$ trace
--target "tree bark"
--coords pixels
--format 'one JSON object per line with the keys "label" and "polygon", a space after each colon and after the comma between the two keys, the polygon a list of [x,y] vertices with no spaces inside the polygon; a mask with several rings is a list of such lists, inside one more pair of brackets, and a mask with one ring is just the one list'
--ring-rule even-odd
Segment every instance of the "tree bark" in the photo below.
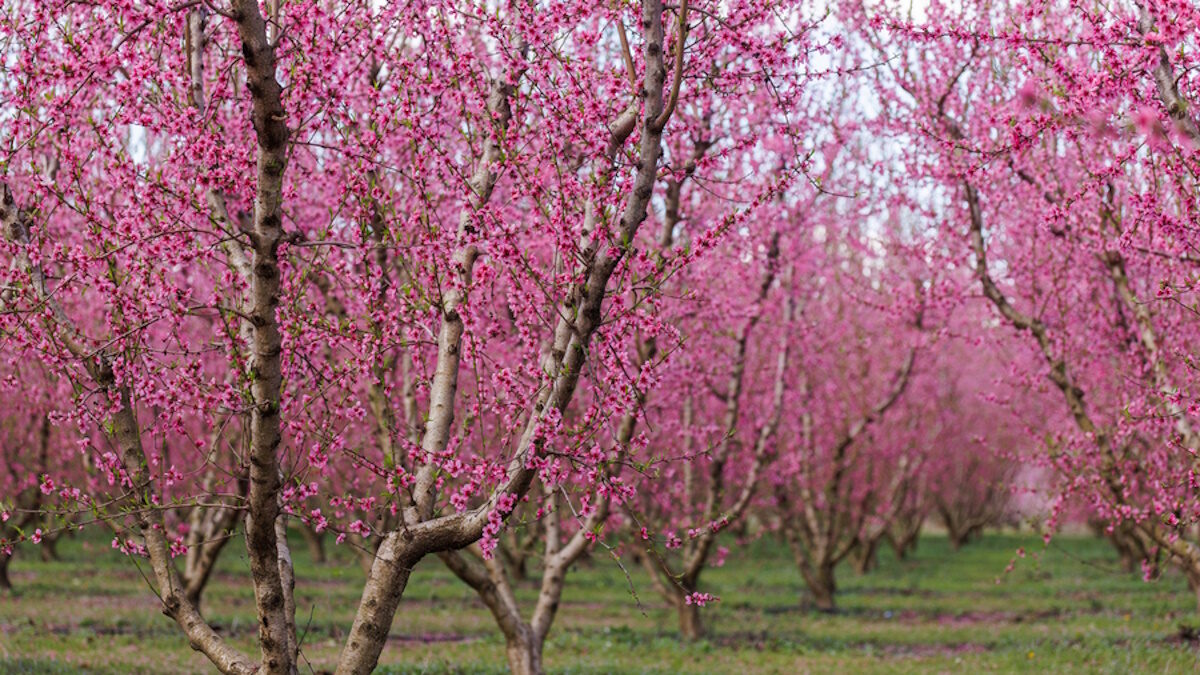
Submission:
{"label": "tree bark", "polygon": [[[1032,333],[1050,369],[1049,377],[1062,394],[1078,429],[1092,438],[1105,462],[1100,474],[1115,503],[1122,506],[1127,504],[1127,488],[1116,474],[1116,468],[1119,464],[1109,430],[1098,426],[1092,417],[1084,399],[1086,392],[1076,384],[1065,359],[1057,356],[1046,325],[1040,318],[1024,314],[1013,306],[990,275],[983,233],[983,216],[978,192],[970,182],[964,180],[963,185],[969,212],[969,238],[975,257],[975,273],[983,288],[984,293],[1001,315],[1014,327]],[[1129,525],[1169,553],[1184,570],[1185,575],[1200,567],[1200,547],[1181,538],[1170,536],[1162,526],[1150,520]],[[950,133],[957,140],[963,136],[956,123],[943,115]]]}
{"label": "tree bark", "polygon": [[199,609],[201,605],[202,595],[214,570],[220,553],[231,539],[238,511],[232,508],[226,509],[195,506],[189,518],[191,528],[188,533],[187,540],[188,550],[185,557],[183,577],[186,597]]}
{"label": "tree bark", "polygon": [[948,505],[939,505],[938,510],[940,516],[947,531],[947,535],[948,541],[953,551],[957,551],[969,542],[972,533],[971,528],[964,520],[954,513],[953,508]]}
{"label": "tree bark", "polygon": [[1122,568],[1126,573],[1135,573],[1145,564],[1150,577],[1157,579],[1160,574],[1160,564],[1163,554],[1162,550],[1154,546],[1152,542],[1143,538],[1136,527],[1127,523],[1114,524],[1110,533],[1107,523],[1098,520],[1093,526],[1098,535],[1108,540],[1118,554]]}
{"label": "tree bark", "polygon": [[[536,434],[543,420],[552,412],[561,415],[570,404],[588,356],[588,347],[602,320],[602,309],[610,280],[625,255],[625,248],[609,248],[595,235],[583,255],[585,281],[570,292],[562,305],[550,350],[544,354],[543,363],[555,381],[532,402],[529,420],[508,466],[504,481],[481,506],[467,512],[434,517],[438,468],[432,461],[417,471],[412,507],[404,511],[405,525],[385,536],[366,584],[350,633],[336,671],[340,675],[370,673],[375,667],[413,565],[427,554],[459,549],[480,539],[489,515],[506,495],[524,496],[537,476],[527,460],[542,450]],[[632,242],[647,215],[662,154],[662,130],[668,116],[664,115],[663,94],[666,71],[663,61],[662,1],[645,0],[642,8],[645,43],[644,114],[638,168],[619,223],[618,241]],[[457,308],[464,297],[454,289],[442,299],[437,361],[429,396],[429,411],[421,447],[432,455],[445,449],[454,415],[461,338],[464,327]],[[481,160],[471,184],[474,192],[471,205],[461,213],[460,232],[466,232],[480,200],[487,200],[497,178],[490,161]],[[511,114],[508,100],[517,77],[494,82],[488,103],[489,112],[505,121]],[[454,254],[457,265],[466,282],[479,251],[466,243]],[[486,147],[498,158],[502,150],[491,142]]]}
{"label": "tree bark", "polygon": [[836,611],[836,583],[834,566],[829,564],[820,564],[812,571],[804,575],[807,584],[815,607],[819,612],[832,613]]}
{"label": "tree bark", "polygon": [[958,551],[967,543],[969,538],[967,533],[948,528],[948,540],[953,551]]}
{"label": "tree bark", "polygon": [[703,622],[700,607],[694,603],[690,604],[686,603],[682,594],[677,603],[677,608],[680,636],[684,642],[693,642],[703,639],[706,635],[706,628]]}
{"label": "tree bark", "polygon": [[904,522],[888,529],[887,539],[898,560],[906,560],[909,554],[917,549],[921,528],[921,524],[911,525]]}
{"label": "tree bark", "polygon": [[[1121,569],[1128,574],[1132,574],[1137,571],[1139,563],[1138,559],[1126,548],[1125,548],[1113,538],[1108,539],[1114,546],[1118,552]],[[1151,575],[1157,577],[1157,573]]]}
{"label": "tree bark", "polygon": [[190,557],[186,562],[182,577],[185,584],[185,597],[200,611],[203,591],[206,587],[215,565],[209,564],[194,563]]}
{"label": "tree bark", "polygon": [[529,562],[532,556],[543,529],[539,521],[532,521],[524,527],[530,531],[524,532],[518,528],[510,528],[505,532],[504,541],[497,547],[496,552],[503,560],[506,571],[516,583],[536,583],[530,576],[529,569]]}
{"label": "tree bark", "polygon": [[[164,613],[178,623],[193,648],[203,652],[221,672],[231,675],[252,675],[262,670],[238,650],[226,644],[180,591],[182,583],[170,555],[162,511],[152,507],[155,500],[131,390],[128,386],[118,385],[110,356],[106,351],[94,349],[47,287],[46,276],[38,264],[23,256],[17,259],[33,277],[33,288],[50,310],[46,320],[55,325],[59,344],[80,362],[101,391],[118,399],[119,407],[110,417],[111,426],[106,431],[130,473],[130,479],[134,487],[126,499],[146,547]],[[29,224],[7,184],[1,182],[0,219],[9,238],[25,246],[30,241]]]}
{"label": "tree bark", "polygon": [[323,534],[317,532],[310,526],[306,524],[302,524],[300,530],[309,552],[310,557],[314,564],[321,565],[325,564],[327,560]]}
{"label": "tree bark", "polygon": [[878,538],[867,541],[861,541],[856,545],[854,550],[851,554],[851,559],[853,567],[857,574],[864,575],[877,568],[878,564],[877,556],[878,544]]}
{"label": "tree bark", "polygon": [[[736,334],[736,351],[725,394],[726,406],[723,422],[724,435],[711,456],[702,517],[709,523],[738,521],[746,511],[757,487],[759,473],[768,462],[771,445],[783,413],[790,345],[786,331],[777,348],[772,398],[772,414],[763,424],[754,429],[755,441],[751,450],[752,462],[732,503],[725,509],[725,465],[735,447],[735,437],[741,414],[743,383],[749,338],[760,316],[756,314],[739,328]],[[721,528],[703,527],[700,536],[689,539],[682,551],[682,573],[674,575],[668,561],[654,553],[654,562],[647,566],[656,579],[656,587],[678,608],[681,640],[688,641],[698,640],[705,634],[698,605],[686,603],[686,598],[698,591],[700,579]],[[776,231],[768,252],[768,264],[763,274],[757,301],[760,305],[766,298],[776,279],[779,235]],[[790,296],[784,295],[781,322],[788,327],[793,319],[794,307]],[[684,408],[685,426],[690,426],[691,408],[689,404]],[[789,266],[785,275],[790,283],[792,271]],[[689,478],[689,499],[691,490]]]}
{"label": "tree bark", "polygon": [[1187,580],[1189,588],[1192,592],[1196,600],[1197,606],[1196,612],[1200,614],[1200,565],[1192,563],[1186,566],[1184,570],[1185,577]]}
{"label": "tree bark", "polygon": [[280,556],[287,546],[277,532],[281,482],[278,453],[282,441],[281,400],[282,376],[282,340],[277,317],[281,285],[278,249],[284,238],[282,215],[283,179],[287,161],[289,132],[282,100],[282,88],[277,79],[275,45],[268,40],[267,26],[256,0],[235,0],[232,6],[245,62],[247,87],[252,97],[251,119],[257,142],[257,174],[252,237],[253,250],[250,306],[253,357],[251,391],[254,403],[250,421],[250,490],[246,529],[247,551],[254,585],[263,673],[267,675],[294,675],[298,668],[290,646],[295,643],[295,635],[289,635],[288,607],[291,600],[281,572]]}
{"label": "tree bark", "polygon": [[338,675],[367,675],[374,670],[390,629],[392,619],[414,567],[423,555],[413,553],[396,532],[385,537],[374,558],[363,591],[359,607],[336,671]]}
{"label": "tree bark", "polygon": [[39,552],[42,562],[48,563],[61,560],[57,550],[57,542],[59,538],[59,534],[55,533],[51,535],[45,535],[39,547]]}
{"label": "tree bark", "polygon": [[895,540],[892,544],[893,550],[898,560],[907,560],[909,555],[918,549],[919,537],[916,533],[909,540]]}
{"label": "tree bark", "polygon": [[506,633],[506,658],[512,675],[543,675],[545,671],[542,662],[542,657],[544,641],[523,626],[523,630],[514,631],[510,634]]}
{"label": "tree bark", "polygon": [[12,556],[0,553],[0,591],[7,592],[12,592],[13,586],[8,571],[9,566]]}
{"label": "tree bark", "polygon": [[[476,591],[493,616],[506,639],[506,658],[512,675],[543,675],[542,655],[545,638],[553,612],[557,607],[561,587],[562,571],[548,567],[544,574],[543,591],[532,621],[527,623],[523,619],[503,563],[498,559],[482,560],[477,558],[478,552],[454,551],[438,555],[452,572]],[[544,617],[546,603],[552,603],[551,616]]]}

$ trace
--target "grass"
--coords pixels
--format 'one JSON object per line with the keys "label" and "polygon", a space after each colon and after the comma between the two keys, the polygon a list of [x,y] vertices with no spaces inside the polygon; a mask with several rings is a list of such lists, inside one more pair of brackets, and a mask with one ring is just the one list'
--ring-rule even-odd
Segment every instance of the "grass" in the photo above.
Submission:
{"label": "grass", "polygon": [[[1094,538],[1061,536],[1046,547],[1033,535],[993,534],[954,553],[940,536],[926,535],[915,555],[903,562],[882,550],[879,569],[862,577],[840,569],[839,613],[827,616],[804,609],[802,581],[782,547],[766,540],[734,552],[725,566],[705,572],[708,589],[722,598],[704,614],[712,637],[697,644],[680,644],[674,636],[675,618],[634,565],[628,565],[642,607],[629,593],[629,582],[615,563],[602,557],[571,573],[563,605],[545,652],[548,669],[560,673],[783,673],[814,672],[940,673],[944,672],[1179,673],[1200,671],[1200,653],[1190,628],[1200,624],[1194,598],[1181,578],[1173,573],[1151,584],[1120,571],[1109,545]],[[41,563],[26,549],[10,567],[18,594],[0,598],[0,673],[203,673],[212,670],[203,656],[190,650],[173,623],[162,616],[138,569],[99,538],[81,537],[60,542],[61,562]],[[503,673],[503,640],[474,594],[429,557],[413,574],[381,661],[382,673]],[[297,537],[298,621],[305,635],[303,652],[315,673],[333,669],[361,590],[362,573],[346,549],[336,549],[332,564],[312,565]],[[245,558],[231,545],[205,597],[205,613],[232,643],[253,652],[254,611]],[[1029,551],[1012,572],[1004,572],[1019,546]],[[531,605],[537,590],[523,587],[521,594]]]}

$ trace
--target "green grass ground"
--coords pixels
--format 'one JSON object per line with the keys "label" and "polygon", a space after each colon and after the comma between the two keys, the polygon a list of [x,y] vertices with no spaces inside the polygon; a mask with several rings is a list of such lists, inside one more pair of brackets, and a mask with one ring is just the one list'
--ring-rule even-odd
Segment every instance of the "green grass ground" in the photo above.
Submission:
{"label": "green grass ground", "polygon": [[[549,670],[564,673],[959,673],[964,672],[1187,673],[1200,671],[1200,650],[1183,629],[1200,624],[1192,595],[1177,574],[1149,584],[1119,571],[1108,544],[1092,538],[1060,536],[1047,549],[1033,536],[993,535],[953,553],[944,538],[929,535],[911,560],[897,561],[885,550],[879,569],[863,577],[841,569],[838,615],[822,615],[803,609],[801,580],[782,548],[766,541],[731,555],[726,566],[705,572],[709,589],[723,599],[705,614],[712,637],[698,644],[682,645],[674,637],[675,617],[656,597],[640,570],[630,565],[642,610],[630,595],[623,571],[602,557],[572,572],[560,614],[545,653]],[[188,649],[173,623],[157,612],[155,598],[130,560],[114,554],[102,539],[79,538],[60,543],[61,562],[38,563],[32,550],[23,551],[11,566],[18,595],[0,598],[0,673],[210,673],[204,657]],[[383,656],[380,673],[503,673],[503,641],[474,594],[431,558],[422,563],[410,583]],[[304,633],[303,651],[314,672],[331,669],[357,603],[362,573],[343,548],[332,565],[315,566],[297,549],[298,619]],[[248,650],[253,649],[253,597],[246,580],[246,560],[231,546],[206,597],[205,611],[231,641]],[[1003,571],[1021,545],[1032,552],[1008,575]],[[525,599],[532,600],[537,591],[524,588]]]}

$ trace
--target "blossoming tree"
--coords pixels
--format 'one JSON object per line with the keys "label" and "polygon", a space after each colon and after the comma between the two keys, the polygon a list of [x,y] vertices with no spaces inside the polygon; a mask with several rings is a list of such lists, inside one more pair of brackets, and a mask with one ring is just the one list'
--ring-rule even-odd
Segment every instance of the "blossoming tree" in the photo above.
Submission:
{"label": "blossoming tree", "polygon": [[[712,180],[733,181],[755,160],[761,129],[733,112],[752,101],[764,124],[785,125],[810,45],[793,35],[793,9],[734,5],[550,3],[196,2],[92,5],[24,0],[6,4],[0,19],[5,55],[2,219],[4,231],[0,332],[6,357],[37,359],[73,388],[56,406],[84,433],[72,442],[114,479],[111,484],[78,485],[73,508],[90,509],[122,532],[115,545],[150,560],[154,589],[188,641],[224,673],[294,673],[299,661],[288,518],[360,544],[369,554],[370,571],[337,670],[360,674],[374,669],[413,567],[423,557],[472,545],[491,556],[502,524],[538,480],[600,482],[609,472],[565,469],[589,462],[599,428],[628,414],[649,382],[627,378],[632,334],[656,335],[653,290],[743,222],[752,206],[770,197],[773,180],[705,212],[687,247],[658,247],[642,225],[684,174],[695,140],[716,135],[712,165],[695,170]],[[184,554],[200,575],[240,520],[258,615],[258,655],[247,654],[222,640],[205,618],[173,558]]]}
{"label": "blossoming tree", "polygon": [[1196,123],[1188,101],[1195,98],[1194,41],[1199,14],[1187,3],[1118,3],[1099,12],[1077,4],[932,3],[923,20],[886,8],[860,9],[875,56],[894,57],[877,81],[888,121],[899,136],[916,141],[907,162],[915,174],[936,180],[942,202],[938,215],[947,242],[968,256],[979,287],[1004,324],[1025,336],[1027,348],[1041,360],[1015,377],[1034,389],[1049,380],[1076,430],[1059,432],[1046,462],[1060,476],[1060,494],[1082,500],[1109,529],[1139,538],[1140,551],[1166,550],[1200,592],[1200,551],[1194,538],[1196,499],[1194,366],[1195,315],[1189,305],[1194,278]]}

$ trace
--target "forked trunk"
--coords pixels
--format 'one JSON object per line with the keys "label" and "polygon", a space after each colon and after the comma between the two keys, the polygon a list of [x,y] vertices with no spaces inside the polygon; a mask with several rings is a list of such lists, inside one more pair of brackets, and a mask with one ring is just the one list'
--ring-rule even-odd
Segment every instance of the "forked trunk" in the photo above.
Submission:
{"label": "forked trunk", "polygon": [[878,565],[877,561],[878,539],[873,539],[866,542],[860,542],[851,555],[852,565],[857,574],[863,575],[875,569]]}
{"label": "forked trunk", "polygon": [[909,554],[917,549],[921,527],[919,522],[914,526],[903,525],[890,529],[887,535],[888,541],[898,560],[906,560]]}
{"label": "forked trunk", "polygon": [[968,542],[971,535],[971,529],[966,517],[960,517],[949,505],[938,505],[938,511],[947,532],[948,541],[953,551],[957,551]]}
{"label": "forked trunk", "polygon": [[185,598],[195,606],[198,611],[200,610],[202,596],[215,566],[214,561],[203,559],[200,555],[188,557],[185,561],[183,577],[185,584]]}
{"label": "forked trunk", "polygon": [[836,591],[836,583],[833,564],[823,564],[811,573],[805,575],[814,606],[818,611],[832,613],[836,611],[835,595]]}
{"label": "forked trunk", "polygon": [[969,542],[970,536],[969,530],[961,530],[947,526],[947,536],[950,544],[953,551],[958,551]]}
{"label": "forked trunk", "polygon": [[225,534],[224,529],[211,520],[205,520],[198,512],[192,522],[193,527],[188,536],[188,550],[185,558],[183,577],[185,597],[199,610],[203,593],[212,577],[220,554],[230,539],[229,535]]}
{"label": "forked trunk", "polygon": [[512,572],[515,579],[520,582],[528,582],[532,581],[528,571],[528,556],[520,556],[515,559],[512,569]]}
{"label": "forked trunk", "polygon": [[185,580],[186,586],[184,595],[189,602],[195,606],[197,612],[201,612],[201,605],[203,593],[210,575],[211,567],[200,576],[197,581],[192,581],[198,578],[188,579],[185,573]]}
{"label": "forked trunk", "polygon": [[545,672],[542,663],[542,656],[544,640],[540,638],[526,625],[522,625],[519,629],[511,634],[506,634],[506,656],[510,670],[513,675],[541,675]]}
{"label": "forked trunk", "polygon": [[1151,578],[1158,578],[1160,571],[1159,563],[1161,554],[1142,540],[1135,529],[1126,522],[1115,525],[1111,533],[1106,532],[1107,528],[1102,524],[1097,527],[1097,531],[1111,543],[1119,556],[1122,569],[1129,573],[1137,572],[1145,566],[1145,573]]}
{"label": "forked trunk", "polygon": [[[1110,539],[1117,550],[1119,555],[1120,565],[1124,573],[1131,574],[1137,571],[1141,561],[1138,558],[1130,549],[1121,547],[1121,545]],[[1152,572],[1150,576],[1155,577],[1158,575]]]}
{"label": "forked trunk", "polygon": [[514,534],[506,541],[507,545],[499,546],[497,550],[504,561],[505,566],[513,581],[519,583],[526,583],[532,581],[529,572],[529,551],[522,547],[523,543],[518,535]]}
{"label": "forked trunk", "polygon": [[513,675],[542,675],[544,671],[542,660],[544,644],[561,596],[565,565],[556,556],[552,556],[543,569],[543,584],[536,608],[530,621],[524,621],[515,595],[508,565],[498,558],[482,559],[476,558],[477,552],[450,551],[438,555],[453,573],[474,589],[492,614],[506,641],[506,659]]}

